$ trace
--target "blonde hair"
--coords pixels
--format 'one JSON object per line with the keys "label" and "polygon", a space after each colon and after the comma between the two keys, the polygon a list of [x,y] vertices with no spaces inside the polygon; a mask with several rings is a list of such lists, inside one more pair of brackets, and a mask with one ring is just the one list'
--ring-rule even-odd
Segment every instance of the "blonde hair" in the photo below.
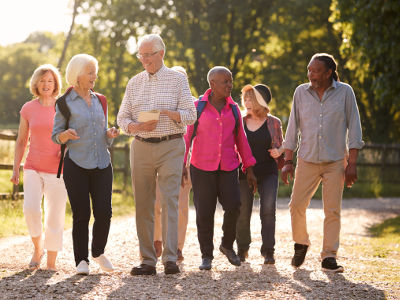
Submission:
{"label": "blonde hair", "polygon": [[242,106],[246,107],[245,106],[245,102],[244,99],[246,94],[248,94],[250,97],[252,104],[252,110],[257,117],[262,118],[267,116],[270,110],[264,107],[259,104],[256,98],[255,92],[253,90],[249,90],[247,91],[246,91],[242,94],[241,99]]}
{"label": "blonde hair", "polygon": [[74,56],[73,56],[69,62],[66,69],[66,82],[70,85],[75,86],[79,83],[77,81],[79,76],[83,73],[84,69],[88,64],[92,64],[94,65],[96,69],[96,74],[98,71],[98,62],[96,58],[90,55],[86,54],[78,54]]}
{"label": "blonde hair", "polygon": [[30,80],[30,91],[34,96],[39,97],[40,95],[38,88],[38,83],[44,75],[48,72],[52,73],[52,74],[54,78],[55,86],[54,90],[52,94],[53,97],[57,97],[60,93],[62,85],[61,80],[61,76],[57,68],[50,64],[46,64],[39,66],[34,72]]}

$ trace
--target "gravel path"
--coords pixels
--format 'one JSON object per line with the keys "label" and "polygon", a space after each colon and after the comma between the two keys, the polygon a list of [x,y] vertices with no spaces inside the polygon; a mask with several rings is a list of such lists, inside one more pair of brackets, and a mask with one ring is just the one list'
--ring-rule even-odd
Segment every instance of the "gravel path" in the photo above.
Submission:
{"label": "gravel path", "polygon": [[[263,266],[263,259],[258,251],[261,246],[259,212],[256,206],[252,220],[253,241],[247,262],[237,268],[229,264],[224,256],[217,250],[220,242],[222,214],[220,208],[216,214],[213,267],[211,271],[199,271],[198,266],[201,260],[197,239],[195,221],[195,211],[191,208],[186,244],[183,253],[185,259],[181,266],[182,274],[164,276],[162,262],[157,263],[157,276],[133,277],[128,273],[133,266],[139,264],[138,245],[134,217],[113,219],[106,252],[116,267],[116,271],[110,274],[102,273],[95,263],[91,264],[91,276],[75,275],[72,250],[71,229],[65,232],[64,251],[60,253],[58,261],[59,271],[55,273],[42,270],[32,272],[25,269],[29,261],[32,250],[32,246],[28,236],[0,239],[0,299],[251,299],[400,299],[400,288],[397,282],[374,277],[369,266],[379,266],[383,260],[393,266],[389,272],[400,272],[400,254],[389,262],[384,258],[366,255],[361,257],[356,251],[347,251],[346,246],[362,245],[368,238],[366,232],[367,227],[384,219],[400,214],[400,197],[389,199],[361,199],[343,200],[341,247],[339,254],[339,261],[345,268],[345,273],[329,275],[320,271],[319,253],[321,244],[323,214],[320,201],[313,200],[308,211],[308,223],[312,245],[303,266],[296,270],[289,266],[294,247],[291,239],[290,218],[287,206],[289,199],[279,199],[277,214],[276,251],[276,266]],[[45,266],[44,258],[41,266]]]}

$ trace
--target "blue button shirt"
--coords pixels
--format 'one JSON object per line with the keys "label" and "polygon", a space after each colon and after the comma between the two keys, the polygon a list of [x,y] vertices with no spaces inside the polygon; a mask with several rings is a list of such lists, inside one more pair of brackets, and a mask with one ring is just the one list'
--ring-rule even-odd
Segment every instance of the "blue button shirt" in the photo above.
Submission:
{"label": "blue button shirt", "polygon": [[[86,169],[93,169],[97,168],[102,169],[106,168],[111,162],[110,154],[108,150],[114,140],[107,137],[106,133],[107,129],[106,119],[100,101],[95,94],[91,92],[91,106],[88,106],[85,100],[80,97],[73,88],[70,93],[66,96],[66,103],[71,113],[69,124],[69,128],[74,129],[79,137],[77,140],[70,140],[66,142],[67,147],[70,158],[79,166]],[[56,143],[61,144],[57,136],[65,130],[66,120],[56,105],[56,107],[52,136],[52,140]]]}

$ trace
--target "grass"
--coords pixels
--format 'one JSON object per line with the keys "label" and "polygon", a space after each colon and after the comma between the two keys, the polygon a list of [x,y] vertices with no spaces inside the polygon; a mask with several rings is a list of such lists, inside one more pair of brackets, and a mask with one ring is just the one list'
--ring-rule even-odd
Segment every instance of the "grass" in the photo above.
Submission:
{"label": "grass", "polygon": [[396,283],[400,282],[400,216],[385,220],[383,223],[376,224],[368,228],[369,236],[357,239],[353,244],[343,247],[345,252],[352,252],[358,259],[356,263],[352,264],[352,267],[357,274],[358,280],[363,281],[382,281]]}

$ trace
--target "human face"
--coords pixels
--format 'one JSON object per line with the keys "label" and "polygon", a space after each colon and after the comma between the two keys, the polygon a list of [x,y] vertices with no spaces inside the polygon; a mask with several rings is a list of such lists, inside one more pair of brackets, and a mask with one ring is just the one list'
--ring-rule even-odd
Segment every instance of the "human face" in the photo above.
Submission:
{"label": "human face", "polygon": [[44,73],[37,84],[37,88],[38,94],[42,97],[52,97],[56,86],[55,79],[53,73],[49,71],[45,72],[47,73]]}
{"label": "human face", "polygon": [[317,59],[312,59],[307,68],[308,72],[308,78],[310,82],[312,88],[317,89],[326,89],[331,83],[331,74],[332,70],[328,69],[325,65],[325,63]]}
{"label": "human face", "polygon": [[149,42],[141,44],[141,45],[139,49],[138,54],[140,60],[144,68],[148,73],[153,74],[154,74],[162,67],[163,63],[164,50],[155,50],[154,45],[153,43]]}
{"label": "human face", "polygon": [[253,113],[252,108],[253,110],[253,98],[251,94],[253,94],[246,91],[243,96],[243,103],[246,109],[247,113],[248,114],[252,115]]}
{"label": "human face", "polygon": [[230,96],[231,94],[232,89],[233,85],[233,79],[231,73],[226,71],[222,71],[215,73],[210,81],[210,86],[214,95],[218,98],[226,98]]}
{"label": "human face", "polygon": [[86,90],[88,90],[93,89],[95,85],[95,81],[97,78],[96,66],[92,63],[88,63],[83,70],[82,74],[78,76],[78,84],[79,88]]}

